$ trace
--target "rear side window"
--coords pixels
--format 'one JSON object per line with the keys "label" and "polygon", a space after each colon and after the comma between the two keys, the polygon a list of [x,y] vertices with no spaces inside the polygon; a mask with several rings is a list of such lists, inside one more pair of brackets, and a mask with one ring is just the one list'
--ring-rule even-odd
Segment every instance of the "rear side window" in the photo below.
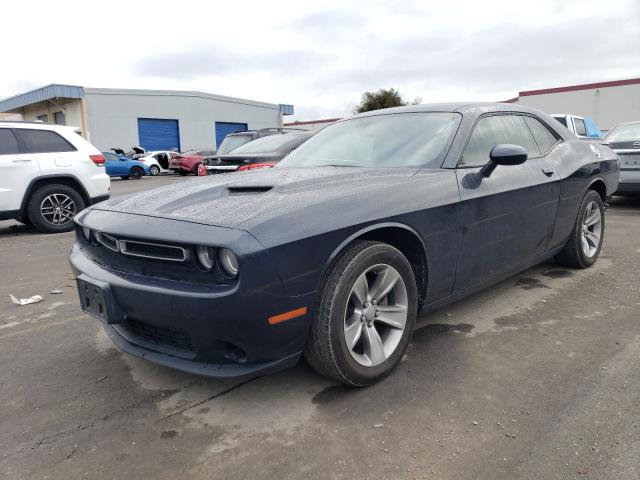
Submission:
{"label": "rear side window", "polygon": [[19,152],[17,139],[9,128],[0,128],[0,155],[9,155],[18,154]]}
{"label": "rear side window", "polygon": [[461,163],[462,166],[483,166],[489,161],[492,148],[499,144],[513,144],[521,146],[527,150],[529,158],[540,157],[540,152],[531,132],[527,126],[522,115],[495,115],[481,118],[476,125],[465,149]]}
{"label": "rear side window", "polygon": [[565,127],[568,127],[566,119],[566,117],[552,117],[560,123]]}
{"label": "rear side window", "polygon": [[541,152],[544,154],[548,152],[558,140],[556,136],[543,124],[535,118],[526,116],[524,119],[530,129]]}
{"label": "rear side window", "polygon": [[19,140],[23,145],[24,149],[24,153],[48,153],[69,152],[76,151],[75,147],[65,139],[57,133],[52,131],[46,130],[16,129],[15,133]]}
{"label": "rear side window", "polygon": [[584,120],[578,118],[574,118],[573,120],[576,134],[580,136],[587,136],[586,128]]}

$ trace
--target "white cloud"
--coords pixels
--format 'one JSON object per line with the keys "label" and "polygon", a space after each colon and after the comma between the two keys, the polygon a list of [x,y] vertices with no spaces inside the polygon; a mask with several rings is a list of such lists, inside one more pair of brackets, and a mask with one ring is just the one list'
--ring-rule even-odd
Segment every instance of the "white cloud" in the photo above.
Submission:
{"label": "white cloud", "polygon": [[[2,34],[4,42],[0,80],[0,98],[53,82],[105,87],[196,90],[280,103],[294,103],[298,119],[347,115],[365,90],[395,87],[407,98],[422,97],[424,101],[499,100],[515,96],[519,90],[640,76],[640,8],[637,0],[602,1],[518,1],[420,2],[361,1],[351,5],[345,1],[302,2],[298,1],[272,2],[247,1],[230,3],[183,0],[179,2],[149,2],[113,1],[106,3],[62,1],[10,3],[4,6]],[[10,48],[5,40],[14,39]]]}

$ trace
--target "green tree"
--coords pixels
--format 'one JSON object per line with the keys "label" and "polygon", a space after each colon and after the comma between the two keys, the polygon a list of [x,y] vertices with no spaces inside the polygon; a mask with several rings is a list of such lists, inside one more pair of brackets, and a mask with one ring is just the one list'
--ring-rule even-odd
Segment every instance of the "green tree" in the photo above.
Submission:
{"label": "green tree", "polygon": [[399,93],[397,89],[391,88],[389,89],[380,89],[376,92],[365,92],[362,96],[360,104],[354,109],[354,113],[361,113],[369,111],[406,105]]}

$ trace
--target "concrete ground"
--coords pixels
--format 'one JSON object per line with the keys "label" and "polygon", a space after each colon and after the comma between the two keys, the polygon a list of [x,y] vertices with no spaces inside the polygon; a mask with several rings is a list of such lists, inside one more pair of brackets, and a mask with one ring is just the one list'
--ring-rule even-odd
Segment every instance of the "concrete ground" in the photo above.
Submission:
{"label": "concrete ground", "polygon": [[[190,375],[154,365],[119,352],[111,344],[98,322],[80,313],[74,282],[65,255],[73,240],[71,234],[47,236],[10,222],[0,222],[0,478],[10,479],[90,479],[336,478],[519,479],[640,479],[640,200],[616,199],[607,214],[606,240],[601,258],[593,268],[581,271],[567,270],[548,262],[421,320],[405,359],[391,377],[367,389],[350,389],[330,383],[302,364],[291,370],[238,385]],[[165,177],[113,182],[113,195],[191,178]],[[43,302],[21,307],[10,303],[9,294],[24,298],[40,293]]]}

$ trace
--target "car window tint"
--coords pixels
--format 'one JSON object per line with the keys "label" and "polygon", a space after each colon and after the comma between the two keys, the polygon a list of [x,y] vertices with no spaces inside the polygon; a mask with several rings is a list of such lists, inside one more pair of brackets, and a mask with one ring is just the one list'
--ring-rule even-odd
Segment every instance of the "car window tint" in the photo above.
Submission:
{"label": "car window tint", "polygon": [[7,155],[18,154],[19,152],[17,140],[11,130],[6,128],[0,128],[0,155]]}
{"label": "car window tint", "polygon": [[107,152],[103,152],[103,155],[107,161],[113,161],[118,160],[119,157],[115,154]]}
{"label": "car window tint", "polygon": [[25,148],[25,153],[43,153],[66,152],[76,151],[75,147],[57,133],[52,131],[46,130],[16,129],[15,133]]}
{"label": "car window tint", "polygon": [[539,157],[540,152],[529,129],[525,123],[522,115],[493,115],[481,119],[476,125],[463,154],[462,165],[467,166],[484,166],[489,160],[489,155],[492,148],[499,144],[513,144],[521,146],[526,149],[530,158]]}
{"label": "car window tint", "polygon": [[556,136],[543,124],[535,118],[526,116],[524,119],[531,131],[540,150],[543,154],[547,153],[558,140]]}
{"label": "car window tint", "polygon": [[578,118],[574,118],[573,120],[574,122],[576,134],[582,136],[586,136],[587,134],[585,125],[584,120]]}

